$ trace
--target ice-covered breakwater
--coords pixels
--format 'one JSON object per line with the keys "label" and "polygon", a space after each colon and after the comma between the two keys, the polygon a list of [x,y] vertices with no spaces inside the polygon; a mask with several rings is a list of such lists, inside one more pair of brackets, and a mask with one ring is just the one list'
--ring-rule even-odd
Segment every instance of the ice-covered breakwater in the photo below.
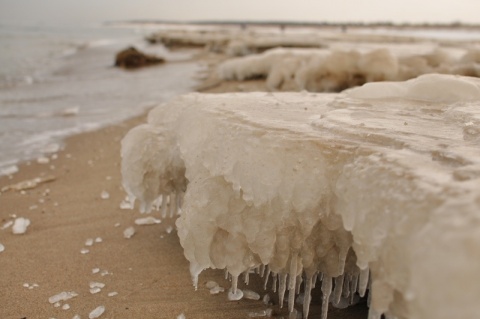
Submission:
{"label": "ice-covered breakwater", "polygon": [[[329,303],[346,302],[370,289],[370,319],[381,317],[407,319],[475,318],[480,312],[480,290],[478,269],[480,254],[480,80],[472,78],[442,75],[428,75],[406,82],[388,82],[374,83],[339,94],[298,93],[188,94],[151,111],[147,123],[131,130],[122,142],[122,171],[125,188],[132,198],[140,199],[142,210],[148,211],[158,203],[158,197],[168,198],[173,213],[181,203],[181,215],[177,221],[178,234],[195,284],[204,268],[227,269],[232,279],[233,294],[239,275],[253,268],[267,266],[264,275],[273,278],[281,300],[287,290],[290,311],[302,281],[305,289],[304,318],[308,315],[311,288],[321,279],[324,318]],[[166,209],[166,199],[161,209]]]}

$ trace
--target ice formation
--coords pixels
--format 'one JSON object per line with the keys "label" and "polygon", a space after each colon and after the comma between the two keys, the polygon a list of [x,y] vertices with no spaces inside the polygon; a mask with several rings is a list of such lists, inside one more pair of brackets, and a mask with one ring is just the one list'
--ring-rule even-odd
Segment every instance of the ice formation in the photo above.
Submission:
{"label": "ice formation", "polygon": [[70,292],[62,292],[49,298],[49,303],[54,304],[60,301],[65,301],[73,298],[77,296],[78,296],[78,294],[72,291]]}
{"label": "ice formation", "polygon": [[[344,307],[369,291],[371,319],[380,318],[383,313],[389,318],[410,319],[475,318],[480,312],[480,290],[478,268],[480,261],[480,80],[466,77],[433,74],[405,82],[373,83],[339,94],[284,93],[202,94],[192,93],[150,111],[148,122],[130,131],[122,142],[122,163],[123,183],[132,199],[139,198],[141,211],[149,211],[159,197],[170,198],[170,208],[182,213],[175,223],[195,287],[203,268],[226,269],[232,281],[229,296],[233,299],[241,295],[237,285],[239,276],[255,269],[265,277],[265,284],[279,294],[280,306],[286,298],[291,315],[296,316],[294,301],[300,290],[304,290],[303,317],[308,316],[312,288],[316,285],[323,293],[322,318],[326,318],[329,303]],[[165,199],[161,208],[168,206]]]}
{"label": "ice formation", "polygon": [[479,77],[480,73],[480,68],[478,64],[480,57],[476,50],[467,50],[464,54],[457,57],[446,49],[435,48],[423,54],[407,52],[393,46],[389,48],[362,48],[357,50],[337,49],[290,49],[278,48],[269,50],[259,54],[227,60],[218,66],[218,74],[221,79],[242,81],[248,79],[261,77],[266,79],[267,87],[271,90],[281,89],[285,85],[291,90],[306,90],[316,92],[337,92],[352,87],[358,86],[368,82],[383,81],[401,81],[411,79],[423,74],[436,73],[465,75]]}

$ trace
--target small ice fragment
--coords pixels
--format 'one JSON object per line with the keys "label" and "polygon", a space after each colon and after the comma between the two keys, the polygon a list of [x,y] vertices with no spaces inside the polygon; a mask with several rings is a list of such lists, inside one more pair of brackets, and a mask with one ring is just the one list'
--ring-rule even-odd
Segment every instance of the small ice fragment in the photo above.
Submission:
{"label": "small ice fragment", "polygon": [[243,291],[242,290],[237,288],[236,291],[236,293],[234,293],[232,289],[229,289],[228,294],[228,300],[232,301],[236,301],[242,299],[243,295]]}
{"label": "small ice fragment", "polygon": [[28,288],[31,286],[27,283],[25,283],[24,282],[23,287]]}
{"label": "small ice fragment", "polygon": [[92,238],[88,238],[85,243],[85,246],[92,246],[94,241]]}
{"label": "small ice fragment", "polygon": [[92,274],[95,274],[101,271],[100,270],[99,268],[93,268],[92,270]]}
{"label": "small ice fragment", "polygon": [[120,209],[133,209],[133,208],[130,202],[123,200],[120,204]]}
{"label": "small ice fragment", "polygon": [[27,228],[30,224],[30,220],[22,217],[20,217],[15,219],[12,229],[13,234],[23,234],[26,232]]}
{"label": "small ice fragment", "polygon": [[71,291],[72,292],[62,292],[56,295],[50,297],[49,300],[50,303],[53,304],[60,301],[65,301],[75,297],[79,295],[75,292]]}
{"label": "small ice fragment", "polygon": [[[248,313],[248,317],[252,318],[265,317],[271,317],[267,314],[269,313],[271,313],[271,309],[267,309],[268,310],[263,310],[256,312],[250,312]],[[268,311],[270,310],[270,312]]]}
{"label": "small ice fragment", "polygon": [[38,206],[36,205],[31,205],[29,208],[29,210],[33,210],[38,208]]}
{"label": "small ice fragment", "polygon": [[101,195],[100,195],[102,199],[109,199],[110,195],[107,191],[103,190],[105,191],[102,191]]}
{"label": "small ice fragment", "polygon": [[76,314],[72,319],[81,319],[80,315]]}
{"label": "small ice fragment", "polygon": [[70,307],[69,304],[64,304],[62,307],[63,310],[67,310],[71,308]]}
{"label": "small ice fragment", "polygon": [[101,271],[100,275],[101,273],[101,276],[104,276],[110,274],[108,271],[109,270],[105,270]]}
{"label": "small ice fragment", "polygon": [[265,294],[262,299],[263,303],[266,305],[270,305],[270,301],[271,299],[269,295],[270,294]]}
{"label": "small ice fragment", "polygon": [[135,224],[140,225],[150,225],[162,223],[160,222],[162,221],[151,216],[143,218],[139,218],[135,220]]}
{"label": "small ice fragment", "polygon": [[37,163],[42,164],[48,164],[50,161],[50,159],[46,157],[42,156],[42,157],[37,158]]}
{"label": "small ice fragment", "polygon": [[185,313],[181,313],[181,314],[177,316],[177,319],[186,319],[185,315],[183,314]]}
{"label": "small ice fragment", "polygon": [[118,292],[114,291],[115,292],[110,292],[109,291],[108,296],[111,297],[118,295]]}
{"label": "small ice fragment", "polygon": [[3,230],[11,226],[11,224],[12,226],[14,222],[11,220],[7,222],[0,228]]}
{"label": "small ice fragment", "polygon": [[54,307],[58,308],[59,306],[60,308],[61,303],[60,302],[56,302],[55,304],[54,302]]}
{"label": "small ice fragment", "polygon": [[216,286],[210,289],[210,294],[217,294],[221,292],[224,292],[225,290],[224,288],[219,286]]}
{"label": "small ice fragment", "polygon": [[172,226],[168,226],[166,229],[166,232],[169,234],[172,232],[173,228]]}
{"label": "small ice fragment", "polygon": [[83,247],[80,251],[81,254],[85,254],[89,253],[89,249],[84,248]]}
{"label": "small ice fragment", "polygon": [[56,160],[58,157],[58,155],[57,154],[53,154],[51,157],[52,160]]}
{"label": "small ice fragment", "polygon": [[0,253],[4,251],[5,250],[5,246],[4,245],[0,243]]}
{"label": "small ice fragment", "polygon": [[120,225],[120,223],[116,223],[115,222],[114,227],[119,227]]}
{"label": "small ice fragment", "polygon": [[105,309],[105,307],[103,306],[99,306],[89,313],[89,319],[94,319],[99,317],[104,313]]}
{"label": "small ice fragment", "polygon": [[101,291],[101,288],[97,287],[93,288],[91,288],[90,291],[91,294],[95,294]]}
{"label": "small ice fragment", "polygon": [[243,297],[247,299],[254,300],[260,300],[260,295],[257,293],[251,290],[244,289],[243,292]]}
{"label": "small ice fragment", "polygon": [[135,230],[134,227],[129,227],[125,229],[123,233],[124,238],[130,239],[128,238],[130,238],[135,234]]}
{"label": "small ice fragment", "polygon": [[89,284],[90,288],[104,288],[105,286],[105,284],[104,283],[96,282],[90,282]]}
{"label": "small ice fragment", "polygon": [[103,241],[101,237],[97,237],[96,239],[95,237],[95,242],[97,243],[101,243]]}
{"label": "small ice fragment", "polygon": [[211,289],[218,286],[218,283],[214,281],[208,281],[205,285],[207,289]]}

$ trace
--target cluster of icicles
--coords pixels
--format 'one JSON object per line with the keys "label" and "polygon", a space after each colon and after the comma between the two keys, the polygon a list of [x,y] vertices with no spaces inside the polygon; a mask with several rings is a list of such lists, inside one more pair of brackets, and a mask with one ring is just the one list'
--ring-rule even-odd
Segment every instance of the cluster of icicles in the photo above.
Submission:
{"label": "cluster of icicles", "polygon": [[[367,289],[371,289],[371,284],[368,267],[362,270],[355,266],[355,254],[349,250],[344,273],[336,277],[331,277],[326,274],[316,271],[304,271],[299,274],[298,263],[298,257],[291,257],[289,272],[276,273],[271,271],[268,265],[261,265],[243,272],[244,283],[248,286],[250,273],[255,273],[264,279],[264,290],[268,288],[270,277],[272,278],[271,288],[273,292],[278,294],[280,308],[282,308],[285,300],[285,294],[288,289],[288,310],[292,318],[296,318],[296,311],[294,307],[296,298],[301,292],[301,285],[304,284],[303,301],[303,318],[308,318],[311,299],[311,292],[316,286],[317,281],[321,282],[322,302],[322,319],[327,319],[329,303],[338,308],[345,308],[358,302],[359,298],[365,296]],[[143,200],[139,205],[142,212],[160,211],[162,218],[173,217],[180,215],[185,192],[173,192],[169,194],[162,194],[149,205]],[[225,268],[225,279],[231,280],[232,286],[229,292],[233,299],[242,299],[238,287],[238,280],[239,276],[230,274]],[[196,269],[195,264],[191,263],[191,270],[193,285],[198,289],[198,276],[203,269]],[[378,319],[382,316],[370,308],[369,319]],[[129,200],[133,208],[136,199],[134,195],[129,194]],[[370,305],[370,295],[368,295],[368,305]]]}
{"label": "cluster of icicles", "polygon": [[[272,290],[275,294],[278,290],[279,306],[282,307],[284,302],[285,294],[288,288],[288,309],[290,314],[295,314],[294,304],[297,296],[301,291],[301,286],[304,282],[303,309],[303,318],[308,318],[310,304],[311,302],[311,292],[316,286],[317,280],[321,282],[322,300],[322,319],[327,319],[329,303],[338,308],[345,308],[356,303],[359,297],[364,297],[369,286],[369,269],[362,270],[356,273],[346,273],[334,278],[319,272],[307,273],[296,275],[297,271],[297,264],[296,260],[292,259],[291,266],[291,273],[283,273],[279,274],[271,272],[268,266],[262,265],[254,269],[254,272],[264,278],[264,289],[267,289],[269,278],[272,277]],[[226,278],[230,277],[232,283],[231,294],[237,295],[238,276],[230,276],[226,270]],[[244,272],[244,282],[248,285],[250,271]],[[375,318],[372,313],[368,318]]]}

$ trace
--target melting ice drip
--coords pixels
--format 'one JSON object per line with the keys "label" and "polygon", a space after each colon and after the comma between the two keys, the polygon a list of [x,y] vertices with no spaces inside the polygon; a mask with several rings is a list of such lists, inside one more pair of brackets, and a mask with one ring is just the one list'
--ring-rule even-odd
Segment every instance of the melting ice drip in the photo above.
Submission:
{"label": "melting ice drip", "polygon": [[[244,274],[247,282],[250,271],[254,270],[273,280],[273,289],[278,291],[281,306],[287,289],[289,311],[294,314],[294,299],[303,281],[305,291],[303,315],[308,316],[311,290],[320,278],[323,297],[322,318],[326,318],[329,304],[348,304],[369,290],[370,305],[369,318],[427,319],[473,317],[479,313],[480,288],[472,278],[477,278],[480,259],[480,224],[478,214],[480,207],[480,110],[477,105],[480,100],[480,81],[469,78],[429,75],[408,82],[370,84],[345,94],[263,93],[209,95],[205,94],[190,94],[150,111],[147,123],[131,130],[122,141],[122,166],[123,184],[132,200],[140,199],[140,211],[147,212],[156,206],[172,215],[182,210],[176,224],[195,287],[202,269],[226,269],[232,281],[231,294],[236,295],[239,275]],[[448,290],[437,278],[451,278]]]}

